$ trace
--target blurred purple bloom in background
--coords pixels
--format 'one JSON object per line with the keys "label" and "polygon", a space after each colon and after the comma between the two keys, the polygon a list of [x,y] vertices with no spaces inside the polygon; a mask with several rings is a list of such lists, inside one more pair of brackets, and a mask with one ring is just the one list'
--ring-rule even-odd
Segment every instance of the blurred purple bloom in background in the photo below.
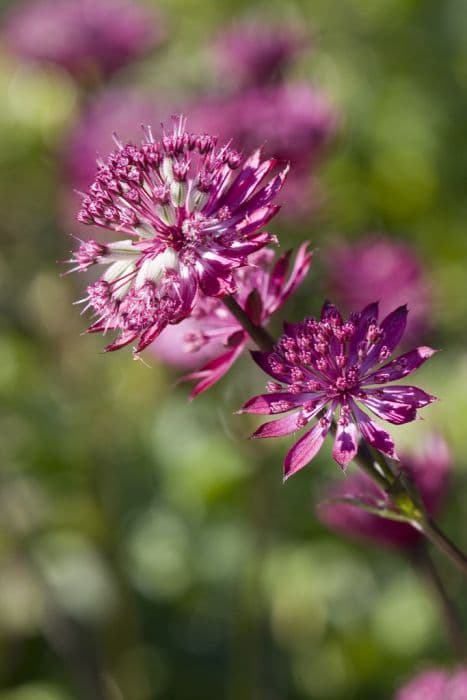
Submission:
{"label": "blurred purple bloom in background", "polygon": [[356,242],[338,241],[328,247],[324,252],[331,294],[342,304],[347,311],[353,311],[376,299],[380,300],[381,312],[388,313],[390,309],[401,304],[407,304],[410,312],[407,327],[407,335],[411,337],[418,336],[429,326],[428,321],[431,309],[431,286],[416,251],[407,243],[395,240],[381,234],[372,234]]}
{"label": "blurred purple bloom in background", "polygon": [[[222,378],[246,348],[249,340],[248,334],[220,301],[200,295],[190,317],[176,326],[172,326],[165,331],[152,346],[156,355],[171,364],[199,369],[183,378],[187,380],[199,380],[191,394],[192,398],[200,394]],[[233,296],[255,324],[266,325],[273,313],[283,305],[307,275],[313,257],[306,242],[300,247],[288,279],[287,275],[291,252],[285,253],[273,264],[274,253],[271,249],[265,249],[251,256],[247,267],[241,268],[234,273],[238,292]],[[204,359],[211,360],[202,367]]]}
{"label": "blurred purple bloom in background", "polygon": [[258,365],[276,381],[268,383],[269,393],[252,398],[243,407],[241,411],[265,415],[292,412],[286,416],[260,426],[252,436],[257,438],[276,437],[290,434],[306,426],[313,418],[318,417],[314,427],[303,435],[287,454],[284,465],[284,478],[289,477],[310,462],[320,449],[330,428],[333,417],[338,408],[340,412],[332,457],[344,469],[357,453],[359,435],[378,450],[393,458],[398,459],[391,436],[360,409],[359,403],[380,418],[394,424],[404,424],[417,418],[417,410],[431,403],[435,398],[417,387],[402,385],[381,386],[408,376],[435,353],[430,347],[421,347],[387,362],[403,336],[407,319],[407,308],[402,306],[391,313],[379,324],[377,303],[370,304],[359,313],[353,313],[348,321],[344,321],[336,307],[326,302],[319,321],[310,317],[299,323],[284,325],[284,333],[272,352],[253,352],[253,356]]}
{"label": "blurred purple bloom in background", "polygon": [[289,216],[301,216],[314,205],[311,190],[311,176],[335,133],[338,123],[337,112],[322,92],[304,83],[291,83],[282,85],[252,88],[234,96],[204,98],[191,105],[190,112],[195,126],[205,128],[223,138],[232,137],[234,147],[247,151],[259,143],[263,143],[267,153],[291,162],[292,171],[283,194],[294,204],[289,209]]}
{"label": "blurred purple bloom in background", "polygon": [[[319,517],[327,526],[345,536],[367,539],[379,544],[397,547],[411,547],[419,542],[421,535],[409,525],[374,515],[356,506],[332,501],[341,498],[353,498],[373,506],[392,508],[391,501],[369,476],[359,470],[349,475],[332,485],[327,495],[330,500],[319,504],[317,511]],[[402,470],[417,486],[425,506],[430,515],[435,515],[439,510],[446,495],[451,463],[451,458],[447,445],[439,435],[431,435],[425,443],[423,450],[416,454],[402,453],[400,457]]]}
{"label": "blurred purple bloom in background", "polygon": [[222,80],[241,88],[245,87],[258,86],[279,81],[292,62],[307,43],[303,33],[297,26],[290,24],[281,24],[269,25],[262,21],[243,20],[232,25],[223,31],[217,38],[214,45],[213,57],[219,69]]}
{"label": "blurred purple bloom in background", "polygon": [[124,142],[141,140],[141,124],[159,124],[163,116],[171,112],[167,107],[167,100],[164,100],[164,113],[159,109],[154,100],[148,94],[134,88],[112,88],[99,93],[86,107],[83,113],[79,115],[78,119],[66,141],[63,155],[66,179],[71,185],[79,189],[86,189],[94,179],[96,170],[96,158],[105,155],[115,148],[115,143],[112,137],[112,131],[117,134],[119,139]]}
{"label": "blurred purple bloom in background", "polygon": [[140,57],[159,44],[164,37],[165,31],[159,16],[134,0],[31,0],[13,7],[6,19],[4,30],[9,49],[23,59],[57,64],[78,79],[108,77],[133,60]]}
{"label": "blurred purple bloom in background", "polygon": [[280,207],[272,202],[283,185],[289,167],[282,164],[275,176],[270,176],[280,163],[275,159],[263,160],[260,148],[245,159],[228,144],[217,148],[216,139],[208,135],[196,135],[185,130],[185,119],[175,119],[172,133],[164,132],[160,141],[155,141],[149,126],[140,145],[121,145],[100,165],[94,182],[83,200],[78,219],[83,224],[94,225],[119,234],[117,243],[102,244],[92,240],[83,241],[70,261],[76,270],[84,271],[94,264],[109,264],[102,277],[87,288],[86,308],[91,308],[97,319],[87,331],[106,333],[109,329],[118,331],[118,337],[105,349],[114,350],[138,339],[136,354],[148,346],[168,324],[179,322],[191,313],[199,291],[208,296],[222,296],[236,292],[235,269],[248,263],[248,257],[276,239],[263,229]]}
{"label": "blurred purple bloom in background", "polygon": [[460,668],[452,673],[441,669],[432,669],[424,671],[412,680],[396,694],[395,700],[467,700],[467,668]]}

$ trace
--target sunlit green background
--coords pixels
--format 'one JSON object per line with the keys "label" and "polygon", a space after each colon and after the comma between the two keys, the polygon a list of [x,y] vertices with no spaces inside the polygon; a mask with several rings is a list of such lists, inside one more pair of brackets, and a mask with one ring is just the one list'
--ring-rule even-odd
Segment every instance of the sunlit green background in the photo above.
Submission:
{"label": "sunlit green background", "polygon": [[[2,203],[0,271],[1,334],[0,343],[0,700],[67,700],[78,697],[74,676],[88,660],[106,671],[109,698],[132,700],[224,698],[231,700],[389,700],[397,686],[424,664],[453,662],[435,603],[409,563],[397,554],[348,543],[322,529],[313,510],[327,481],[340,477],[326,447],[311,466],[282,486],[281,459],[291,440],[252,443],[243,439],[258,421],[232,414],[265,380],[246,357],[216,388],[189,404],[187,385],[174,386],[177,375],[148,357],[148,366],[132,360],[130,350],[104,356],[101,337],[81,336],[85,323],[72,301],[83,296],[84,280],[80,275],[61,277],[59,261],[67,258],[74,226],[64,227],[59,152],[81,103],[75,84],[59,72],[22,65],[0,52],[0,199]],[[384,231],[412,242],[425,262],[434,284],[433,332],[425,341],[443,349],[418,375],[418,383],[442,399],[419,424],[393,430],[402,444],[413,445],[432,427],[446,435],[455,456],[454,487],[441,522],[458,543],[467,548],[467,465],[464,457],[467,408],[466,300],[467,220],[467,6],[462,0],[323,0],[270,2],[159,0],[170,25],[168,43],[148,59],[119,73],[113,83],[140,84],[160,95],[185,96],[201,91],[210,68],[205,46],[224,24],[249,12],[258,17],[292,19],[312,29],[315,46],[297,62],[292,75],[318,83],[342,113],[340,133],[319,173],[327,197],[310,225],[288,226],[286,212],[274,229],[286,247],[309,238],[318,251],[336,231],[354,240],[367,231]],[[325,274],[318,253],[308,282],[288,308],[290,318],[319,310]],[[447,585],[467,620],[465,588],[451,566],[439,560]]]}

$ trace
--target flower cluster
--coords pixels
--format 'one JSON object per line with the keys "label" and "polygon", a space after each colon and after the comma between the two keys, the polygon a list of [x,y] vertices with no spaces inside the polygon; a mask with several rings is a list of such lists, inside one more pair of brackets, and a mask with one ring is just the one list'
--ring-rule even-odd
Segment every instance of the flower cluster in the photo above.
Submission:
{"label": "flower cluster", "polygon": [[218,297],[236,292],[235,269],[248,264],[248,257],[276,239],[262,229],[280,207],[272,201],[282,187],[288,171],[288,165],[281,165],[273,158],[262,160],[260,148],[245,159],[228,144],[218,148],[216,139],[208,135],[196,135],[186,131],[185,120],[181,117],[175,121],[172,133],[164,133],[161,140],[156,142],[149,127],[140,145],[121,145],[102,163],[78,214],[81,223],[100,227],[117,233],[120,240],[106,244],[91,240],[83,242],[70,261],[81,272],[96,264],[110,264],[101,278],[89,286],[85,301],[97,317],[88,332],[118,331],[118,337],[105,349],[114,350],[138,339],[136,354],[148,346],[168,324],[178,323],[191,313],[199,291],[208,296]]}
{"label": "flower cluster", "polygon": [[412,373],[435,352],[430,347],[422,347],[390,360],[403,335],[407,319],[407,307],[399,307],[378,323],[378,303],[371,304],[345,321],[335,306],[325,303],[320,319],[308,318],[298,324],[285,324],[285,331],[272,352],[253,352],[256,363],[275,380],[268,383],[268,393],[251,398],[243,407],[244,412],[259,414],[273,414],[288,413],[288,415],[263,425],[254,433],[253,437],[275,437],[290,434],[308,425],[311,420],[317,418],[314,427],[303,435],[287,454],[284,465],[284,477],[288,478],[310,462],[320,449],[326,436],[333,425],[333,415],[339,410],[333,453],[334,460],[344,469],[357,453],[359,435],[378,450],[392,458],[398,459],[391,436],[362,410],[361,405],[381,418],[393,424],[407,423],[417,418],[417,410],[432,402],[434,397],[414,386],[388,384]]}
{"label": "flower cluster", "polygon": [[[166,330],[151,347],[154,352],[171,363],[186,366],[188,354],[190,364],[199,369],[187,375],[184,379],[198,381],[191,394],[192,399],[206,390],[223,377],[248,345],[249,336],[237,319],[233,317],[221,301],[200,295],[190,318]],[[288,279],[287,272],[291,255],[290,251],[281,256],[273,265],[274,252],[270,249],[265,249],[250,256],[249,264],[234,273],[238,291],[234,295],[235,300],[256,325],[266,326],[272,315],[285,303],[307,275],[313,256],[305,242],[299,249]],[[210,360],[202,367],[199,357]]]}
{"label": "flower cluster", "polygon": [[13,52],[25,59],[56,64],[77,78],[93,76],[109,76],[132,60],[139,57],[161,42],[165,32],[158,17],[149,13],[142,5],[125,0],[31,0],[13,9],[5,24],[5,32],[8,45]]}
{"label": "flower cluster", "polygon": [[[319,505],[317,512],[319,517],[325,525],[345,536],[368,540],[380,545],[386,545],[398,548],[411,548],[419,542],[422,535],[410,525],[375,515],[359,507],[339,501],[339,499],[352,499],[378,509],[394,509],[389,496],[381,490],[367,474],[361,471],[355,471],[333,485],[327,493],[328,499]],[[446,495],[451,459],[447,445],[439,435],[432,435],[426,442],[423,451],[417,454],[400,454],[400,469],[416,486],[428,513],[433,516],[438,512]]]}
{"label": "flower cluster", "polygon": [[466,700],[467,696],[467,668],[462,667],[451,673],[442,669],[431,669],[423,672],[413,679],[397,693],[394,700]]}

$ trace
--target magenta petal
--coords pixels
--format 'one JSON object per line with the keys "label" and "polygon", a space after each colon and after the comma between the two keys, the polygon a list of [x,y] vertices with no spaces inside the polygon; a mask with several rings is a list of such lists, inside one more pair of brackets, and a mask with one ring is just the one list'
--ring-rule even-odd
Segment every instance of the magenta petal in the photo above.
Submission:
{"label": "magenta petal", "polygon": [[302,405],[304,400],[302,395],[297,395],[284,392],[259,395],[248,400],[242,407],[239,412],[243,412],[263,415],[267,415],[285,412]]}
{"label": "magenta petal", "polygon": [[284,481],[308,464],[316,455],[319,451],[329,430],[330,420],[323,426],[319,420],[314,427],[303,435],[294,445],[287,454],[284,463]]}
{"label": "magenta petal", "polygon": [[338,420],[337,428],[332,455],[336,462],[337,462],[344,470],[356,454],[358,449],[358,433],[357,428],[354,422],[350,420],[345,426]]}
{"label": "magenta petal", "polygon": [[364,439],[376,449],[382,452],[392,458],[398,459],[393,441],[390,435],[373,421],[358,407],[356,403],[352,401],[350,405],[353,412],[359,429]]}
{"label": "magenta petal", "polygon": [[391,381],[398,380],[410,374],[420,367],[420,366],[437,351],[427,346],[423,346],[415,349],[396,358],[379,369],[371,373],[364,378],[364,383],[386,383]]}
{"label": "magenta petal", "polygon": [[248,199],[252,195],[256,188],[266,176],[277,164],[277,159],[270,159],[266,160],[261,163],[261,149],[257,149],[245,162],[242,168],[231,186],[224,197],[216,203],[216,208],[233,204],[237,207]]}
{"label": "magenta petal", "polygon": [[357,329],[350,343],[349,350],[349,359],[348,361],[349,365],[353,364],[357,359],[357,354],[360,343],[365,339],[371,320],[377,320],[379,311],[379,304],[375,302],[370,304],[369,304],[360,312],[358,322]]}
{"label": "magenta petal", "polygon": [[373,395],[386,401],[413,405],[417,409],[427,406],[438,399],[434,396],[429,394],[417,387],[409,385],[392,385],[385,387],[383,386],[376,389],[365,390],[365,393],[370,396]]}
{"label": "magenta petal", "polygon": [[273,352],[252,351],[251,355],[253,359],[263,371],[281,382],[290,383],[290,372],[288,367],[281,356]]}
{"label": "magenta petal", "polygon": [[416,407],[409,403],[401,403],[397,401],[392,401],[387,398],[380,398],[374,395],[367,395],[367,398],[359,398],[360,401],[376,415],[384,420],[397,425],[413,421],[416,417]]}
{"label": "magenta petal", "polygon": [[290,250],[279,257],[272,270],[269,281],[268,292],[271,296],[276,297],[280,294],[285,282],[287,271],[290,261],[292,250]]}
{"label": "magenta petal", "polygon": [[193,389],[190,394],[190,399],[193,399],[205,391],[216,383],[224,376],[240,355],[244,348],[244,342],[225,353],[205,364],[202,368],[183,377],[180,381],[200,380]]}
{"label": "magenta petal", "polygon": [[283,186],[289,170],[290,166],[287,164],[266,186],[258,191],[249,199],[245,203],[238,211],[247,215],[251,214],[254,210],[267,205],[276,196]]}
{"label": "magenta petal", "polygon": [[262,425],[252,434],[251,438],[262,438],[279,437],[287,435],[296,431],[303,426],[298,425],[300,414],[300,412],[296,412],[269,422]]}
{"label": "magenta petal", "polygon": [[391,355],[399,343],[406,328],[408,312],[406,305],[399,307],[389,314],[381,323],[380,327],[383,332],[382,338],[377,342],[364,361],[361,370],[363,374],[371,368],[378,360],[381,350],[385,347],[387,353],[385,359]]}
{"label": "magenta petal", "polygon": [[168,325],[166,320],[159,322],[154,324],[142,333],[138,344],[136,349],[136,353],[140,352],[150,345],[160,334],[164,328]]}
{"label": "magenta petal", "polygon": [[284,304],[302,282],[308,273],[313,257],[313,252],[308,251],[309,242],[305,242],[298,250],[293,267],[288,280],[282,290],[279,303],[273,310]]}
{"label": "magenta petal", "polygon": [[138,333],[133,332],[129,330],[128,332],[124,332],[119,335],[114,341],[105,347],[105,351],[109,352],[117,350],[127,345],[132,342],[138,337]]}

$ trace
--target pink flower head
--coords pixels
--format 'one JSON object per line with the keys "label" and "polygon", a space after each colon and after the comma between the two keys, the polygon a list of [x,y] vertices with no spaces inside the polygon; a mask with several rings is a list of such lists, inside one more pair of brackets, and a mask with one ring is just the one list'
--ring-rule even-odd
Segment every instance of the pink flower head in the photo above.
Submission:
{"label": "pink flower head", "polygon": [[138,3],[129,0],[43,0],[31,0],[14,8],[6,23],[6,39],[12,51],[23,58],[40,62],[55,63],[77,78],[95,74],[109,76],[132,60],[141,56],[160,42],[164,34],[159,18]]}
{"label": "pink flower head", "polygon": [[[192,366],[200,368],[183,378],[198,381],[191,394],[192,399],[210,387],[222,378],[242,353],[247,345],[249,338],[242,326],[230,313],[220,300],[206,297],[200,295],[190,318],[169,329],[153,344],[152,348],[156,354],[168,359],[171,363],[185,366],[190,355]],[[254,323],[265,326],[272,315],[284,304],[307,275],[312,259],[312,255],[306,242],[300,247],[288,279],[287,274],[291,252],[285,253],[273,264],[273,250],[265,249],[250,256],[249,264],[235,272],[235,276],[238,292],[234,295],[236,300],[249,316]],[[203,367],[201,359],[208,357],[209,361]]]}
{"label": "pink flower head", "polygon": [[222,32],[215,42],[215,57],[223,75],[228,80],[234,80],[238,86],[246,87],[274,82],[281,78],[292,61],[305,45],[304,35],[296,26],[288,25],[268,25],[263,22],[251,21],[243,21],[235,24]]}
{"label": "pink flower head", "polygon": [[392,458],[398,459],[391,436],[362,410],[362,405],[380,418],[394,424],[410,422],[417,417],[417,410],[432,402],[434,397],[413,386],[387,384],[411,374],[435,352],[431,348],[421,347],[389,360],[403,335],[407,319],[407,307],[399,307],[378,323],[378,303],[371,304],[345,322],[335,305],[325,303],[319,320],[308,318],[297,324],[286,323],[284,333],[272,352],[253,352],[253,357],[259,366],[276,381],[267,383],[269,393],[252,398],[243,407],[242,411],[264,415],[291,412],[286,416],[262,425],[252,436],[257,438],[284,436],[306,426],[313,418],[317,418],[314,427],[306,432],[287,454],[284,465],[284,478],[289,477],[310,462],[320,449],[338,409],[339,415],[333,453],[334,460],[344,469],[357,453],[359,435],[375,448]]}
{"label": "pink flower head", "polygon": [[381,234],[372,234],[356,242],[337,241],[329,247],[326,254],[330,289],[337,299],[343,303],[349,312],[359,308],[376,298],[381,299],[381,313],[385,313],[402,303],[407,303],[410,310],[410,314],[407,327],[407,335],[412,337],[417,336],[427,328],[430,309],[430,286],[421,262],[415,250],[408,244]]}
{"label": "pink flower head", "polygon": [[272,201],[283,185],[288,169],[287,164],[271,179],[265,181],[278,164],[276,158],[262,161],[260,149],[245,159],[227,144],[217,149],[216,139],[208,135],[197,136],[185,130],[185,119],[176,119],[171,135],[164,132],[161,141],[155,141],[149,127],[140,146],[118,144],[118,148],[101,166],[78,215],[79,222],[101,227],[119,234],[118,242],[103,245],[90,241],[84,242],[70,261],[81,271],[95,264],[110,264],[102,277],[88,288],[86,308],[92,308],[97,319],[87,331],[94,332],[118,331],[118,337],[105,349],[114,350],[138,339],[136,354],[148,346],[168,324],[178,323],[191,313],[198,293],[218,297],[236,292],[234,270],[248,263],[248,257],[276,239],[261,229],[280,208]]}
{"label": "pink flower head", "polygon": [[[376,543],[401,548],[411,547],[419,542],[421,535],[409,525],[374,515],[354,505],[336,502],[331,499],[353,498],[373,506],[392,508],[391,500],[374,482],[371,478],[361,471],[356,471],[332,486],[328,494],[330,500],[319,505],[318,514],[323,523],[332,529],[346,536],[366,539]],[[423,452],[414,455],[408,454],[401,454],[401,470],[416,484],[429,515],[436,515],[445,497],[451,461],[449,450],[443,439],[433,434],[426,442]]]}
{"label": "pink flower head", "polygon": [[432,669],[424,671],[413,679],[396,694],[395,700],[467,700],[467,668],[459,668],[453,673],[440,669]]}

